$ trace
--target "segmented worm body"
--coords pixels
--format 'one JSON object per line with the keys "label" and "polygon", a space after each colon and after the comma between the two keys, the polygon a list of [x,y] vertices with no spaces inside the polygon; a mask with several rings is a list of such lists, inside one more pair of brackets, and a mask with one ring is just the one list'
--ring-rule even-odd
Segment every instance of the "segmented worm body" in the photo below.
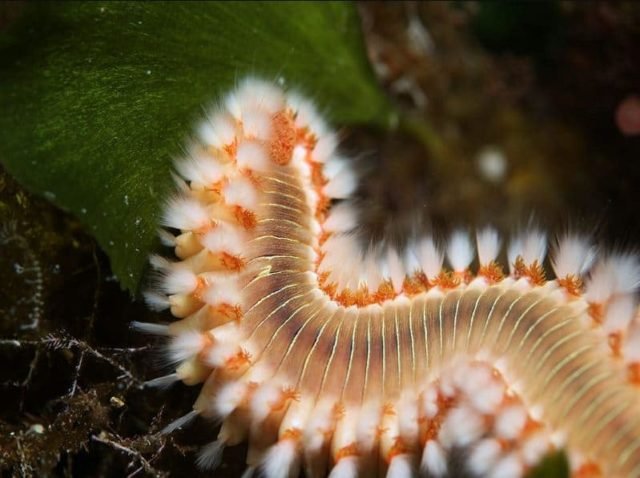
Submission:
{"label": "segmented worm body", "polygon": [[149,385],[163,385],[179,379],[188,384],[205,383],[192,412],[166,427],[169,432],[198,415],[223,420],[217,440],[204,448],[198,460],[203,467],[215,467],[224,447],[249,440],[248,472],[258,468],[268,477],[297,476],[302,468],[310,476],[445,476],[448,472],[448,455],[463,449],[465,471],[476,476],[519,477],[557,447],[568,449],[574,476],[640,476],[640,326],[634,294],[640,280],[640,266],[635,256],[621,252],[597,255],[589,239],[570,234],[558,238],[551,257],[555,279],[542,267],[547,248],[545,235],[533,229],[513,238],[507,248],[508,274],[496,261],[502,241],[493,229],[479,230],[473,242],[467,232],[456,231],[442,249],[431,237],[416,238],[401,252],[387,245],[363,252],[355,233],[358,218],[348,198],[357,184],[348,160],[336,153],[336,138],[306,99],[259,80],[248,79],[227,96],[199,130],[199,143],[191,147],[188,158],[176,163],[182,190],[167,205],[164,224],[179,234],[162,233],[163,241],[175,248],[176,262],[154,257],[151,261],[160,272],[159,291],[148,294],[148,303],[158,308],[169,307],[176,320],[167,326],[137,323],[139,330],[169,335],[168,354],[178,365],[174,374],[152,380]]}

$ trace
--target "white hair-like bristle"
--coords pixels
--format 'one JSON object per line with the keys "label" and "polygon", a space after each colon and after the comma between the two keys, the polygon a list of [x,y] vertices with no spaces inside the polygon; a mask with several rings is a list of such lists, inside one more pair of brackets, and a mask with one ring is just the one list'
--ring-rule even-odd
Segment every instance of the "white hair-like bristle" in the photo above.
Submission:
{"label": "white hair-like bristle", "polygon": [[270,448],[264,457],[262,465],[262,470],[265,478],[294,478],[298,476],[300,464],[300,459],[297,447],[297,443],[292,440],[281,440]]}
{"label": "white hair-like bristle", "polygon": [[236,256],[241,256],[246,250],[246,241],[242,231],[226,223],[220,222],[211,230],[204,235],[201,240],[202,245],[211,252],[224,252]]}
{"label": "white hair-like bristle", "polygon": [[355,456],[346,456],[348,457],[341,458],[334,466],[327,478],[356,478],[359,476],[358,463],[358,458]]}
{"label": "white hair-like bristle", "polygon": [[181,362],[190,358],[197,354],[202,348],[204,344],[204,339],[202,333],[198,331],[193,330],[191,331],[184,331],[173,337],[170,342],[168,349],[170,358],[172,362]]}
{"label": "white hair-like bristle", "polygon": [[516,453],[512,453],[500,459],[487,475],[488,478],[509,478],[522,476],[523,472],[523,465],[520,459]]}
{"label": "white hair-like bristle", "polygon": [[240,295],[240,289],[236,281],[230,278],[226,279],[218,279],[217,276],[213,275],[209,277],[209,284],[202,294],[202,300],[206,303],[213,306],[222,304],[233,305],[239,304],[241,300]]}
{"label": "white hair-like bristle", "polygon": [[355,190],[357,186],[357,179],[355,173],[347,166],[340,170],[340,172],[333,177],[329,179],[323,190],[324,194],[331,198],[340,199],[345,199],[351,196],[351,195]]}
{"label": "white hair-like bristle", "polygon": [[459,272],[464,271],[474,259],[475,252],[467,232],[460,230],[453,232],[447,247],[447,257],[454,271]]}
{"label": "white hair-like bristle", "polygon": [[304,97],[296,92],[290,92],[288,95],[288,104],[295,114],[295,126],[298,128],[308,127],[316,136],[322,136],[327,133],[328,129],[326,124],[319,114],[313,103],[309,101]]}
{"label": "white hair-like bristle", "polygon": [[258,195],[255,187],[250,180],[242,176],[238,176],[229,180],[227,184],[223,188],[223,193],[226,204],[238,205],[247,210],[254,211],[257,205]]}
{"label": "white hair-like bristle", "polygon": [[398,253],[395,248],[391,247],[387,250],[386,256],[384,261],[386,265],[383,269],[391,280],[393,285],[394,291],[399,294],[402,290],[403,284],[406,273],[404,269],[404,265]]}
{"label": "white hair-like bristle", "polygon": [[518,256],[521,256],[527,266],[537,260],[539,264],[543,264],[547,249],[547,245],[546,234],[537,229],[531,229],[517,235],[510,243],[508,249],[508,258],[511,269],[515,263]]}
{"label": "white hair-like bristle", "polygon": [[179,381],[179,376],[175,373],[162,376],[144,382],[143,387],[164,389],[168,388],[175,383]]}
{"label": "white hair-like bristle", "polygon": [[213,409],[217,416],[223,418],[231,414],[239,405],[245,397],[248,387],[246,383],[239,381],[235,381],[223,384],[216,394],[213,403]]}
{"label": "white hair-like bristle", "polygon": [[325,133],[319,137],[317,142],[314,148],[311,156],[313,160],[320,163],[324,163],[328,161],[334,155],[338,142],[335,134],[331,133]]}
{"label": "white hair-like bristle", "polygon": [[444,254],[437,246],[432,237],[425,237],[419,241],[416,247],[416,254],[423,271],[428,279],[432,280],[432,279],[436,278],[441,271],[444,258]]}
{"label": "white hair-like bristle", "polygon": [[271,83],[255,78],[246,78],[239,86],[236,92],[236,98],[241,110],[243,113],[243,122],[245,118],[244,113],[250,111],[257,109],[261,110],[272,115],[276,113],[284,108],[284,97],[282,91],[276,86]]}
{"label": "white hair-like bristle", "polygon": [[146,322],[134,321],[129,326],[139,332],[149,334],[156,335],[169,336],[169,326],[165,324],[150,323]]}
{"label": "white hair-like bristle", "polygon": [[323,225],[326,232],[336,232],[341,233],[348,232],[356,228],[358,224],[357,221],[356,212],[351,204],[345,202],[334,206],[331,209],[326,220]]}
{"label": "white hair-like bristle", "polygon": [[168,247],[175,247],[176,243],[176,236],[172,234],[168,231],[164,229],[160,229],[157,231],[159,239],[162,245]]}
{"label": "white hair-like bristle", "polygon": [[468,406],[462,405],[451,410],[445,419],[439,433],[438,438],[444,447],[449,448],[456,446],[466,447],[481,437],[484,431],[484,420],[476,411]]}
{"label": "white hair-like bristle", "polygon": [[216,440],[204,446],[199,452],[196,463],[199,468],[203,470],[214,470],[218,468],[221,462],[225,444],[221,440]]}
{"label": "white hair-like bristle", "polygon": [[202,123],[198,129],[198,136],[204,144],[220,149],[227,145],[231,144],[234,140],[236,136],[236,125],[234,119],[224,112],[215,113]]}
{"label": "white hair-like bristle", "polygon": [[524,462],[527,466],[533,466],[538,463],[550,450],[550,443],[546,432],[542,431],[543,432],[538,432],[527,438],[522,449],[521,455]]}
{"label": "white hair-like bristle", "polygon": [[183,231],[200,229],[210,225],[211,219],[205,207],[197,200],[185,197],[175,197],[170,199],[164,211],[162,219],[163,225]]}
{"label": "white hair-like bristle", "polygon": [[236,91],[233,91],[224,98],[223,103],[224,108],[228,111],[235,120],[240,121],[242,118],[242,109]]}
{"label": "white hair-like bristle", "polygon": [[583,275],[591,266],[596,254],[596,249],[591,243],[588,238],[572,234],[567,234],[557,239],[557,244],[554,248],[551,260],[552,266],[557,277],[562,278],[572,275],[577,277]]}
{"label": "white hair-like bristle", "polygon": [[473,473],[478,476],[486,476],[487,472],[493,467],[500,456],[502,452],[502,448],[499,442],[495,439],[491,438],[487,438],[482,440],[475,445],[471,451],[468,460],[468,466]]}
{"label": "white hair-like bristle", "polygon": [[494,425],[494,429],[497,436],[504,439],[511,440],[517,438],[525,426],[527,418],[527,410],[521,405],[510,405],[501,411],[495,421]]}
{"label": "white hair-like bristle", "polygon": [[263,146],[257,142],[253,141],[242,141],[238,146],[236,155],[237,163],[240,168],[245,168],[256,171],[266,171],[270,165],[270,161],[267,152]]}
{"label": "white hair-like bristle", "polygon": [[640,264],[636,255],[628,253],[617,254],[612,254],[597,262],[591,271],[585,286],[585,295],[588,301],[595,303],[606,303],[613,295],[620,294],[625,294],[634,292],[640,284]]}
{"label": "white hair-like bristle", "polygon": [[640,286],[640,260],[637,254],[630,253],[617,253],[612,255],[609,259],[611,266],[614,270],[614,275],[615,279],[614,290],[614,294],[628,294],[636,292]]}
{"label": "white hair-like bristle", "polygon": [[640,321],[637,319],[631,323],[630,330],[622,347],[622,352],[624,357],[627,362],[640,362]]}
{"label": "white hair-like bristle", "polygon": [[185,179],[191,182],[207,186],[215,183],[223,179],[226,172],[224,165],[210,155],[195,152],[188,158],[179,160],[175,162],[175,167],[179,174]]}
{"label": "white hair-like bristle", "polygon": [[421,469],[426,472],[435,477],[441,477],[447,474],[447,463],[445,453],[441,445],[436,440],[428,440],[425,445],[421,463]]}
{"label": "white hair-like bristle", "polygon": [[177,262],[171,269],[166,272],[160,283],[163,291],[170,295],[179,294],[190,294],[198,287],[198,276],[191,270],[184,266],[179,265]]}
{"label": "white hair-like bristle", "polygon": [[486,227],[476,233],[476,238],[478,257],[480,265],[486,265],[495,260],[499,253],[501,245],[501,240],[499,234],[494,228]]}
{"label": "white hair-like bristle", "polygon": [[384,278],[378,265],[379,260],[376,252],[368,249],[363,260],[363,273],[361,278],[361,282],[366,282],[367,287],[370,292],[373,292],[377,291]]}
{"label": "white hair-like bristle", "polygon": [[405,454],[401,454],[393,457],[389,466],[386,477],[389,478],[412,478],[414,474],[413,468],[411,462],[411,457]]}
{"label": "white hair-like bristle", "polygon": [[270,381],[269,383],[264,383],[260,386],[257,389],[252,395],[250,403],[250,408],[255,422],[258,423],[265,419],[271,411],[271,406],[277,402],[282,397],[282,389]]}
{"label": "white hair-like bristle", "polygon": [[262,140],[266,140],[270,138],[272,134],[272,125],[271,114],[259,109],[251,109],[243,111],[243,120],[242,124],[244,133],[247,138]]}
{"label": "white hair-like bristle", "polygon": [[143,294],[145,301],[149,308],[155,311],[159,311],[166,310],[170,305],[170,301],[166,295],[155,292],[146,291]]}
{"label": "white hair-like bristle", "polygon": [[604,313],[603,330],[607,333],[626,331],[630,323],[633,319],[636,313],[637,307],[637,302],[633,294],[628,294],[615,296],[610,302],[609,302]]}
{"label": "white hair-like bristle", "polygon": [[163,434],[169,434],[178,429],[180,429],[187,425],[195,419],[199,414],[197,410],[192,410],[192,411],[181,417],[175,420],[163,428],[160,433]]}

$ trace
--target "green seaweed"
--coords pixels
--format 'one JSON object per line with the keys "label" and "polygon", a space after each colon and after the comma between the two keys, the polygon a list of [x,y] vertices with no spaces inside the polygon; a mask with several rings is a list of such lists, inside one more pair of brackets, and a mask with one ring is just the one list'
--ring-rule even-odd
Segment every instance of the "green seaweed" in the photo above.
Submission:
{"label": "green seaweed", "polygon": [[22,184],[77,216],[109,256],[113,270],[123,287],[135,292],[139,287],[149,252],[155,248],[159,212],[171,189],[171,160],[181,154],[194,123],[203,116],[203,109],[248,73],[279,80],[312,92],[332,120],[342,124],[366,123],[383,126],[392,122],[393,112],[374,79],[364,51],[355,7],[351,3],[333,2],[91,3],[31,5],[0,39],[0,161]]}

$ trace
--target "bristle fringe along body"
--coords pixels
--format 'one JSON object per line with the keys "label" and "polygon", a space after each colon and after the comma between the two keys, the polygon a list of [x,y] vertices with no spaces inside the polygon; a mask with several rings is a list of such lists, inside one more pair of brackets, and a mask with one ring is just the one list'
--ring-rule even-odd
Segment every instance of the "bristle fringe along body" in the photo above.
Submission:
{"label": "bristle fringe along body", "polygon": [[198,462],[206,468],[217,465],[222,448],[249,439],[248,466],[268,476],[293,477],[303,470],[310,476],[409,476],[424,472],[434,476],[446,476],[450,452],[466,448],[466,472],[476,476],[521,476],[556,446],[568,448],[576,477],[588,466],[605,476],[640,477],[640,322],[635,294],[640,280],[639,261],[633,254],[616,252],[597,258],[590,240],[575,235],[560,238],[550,252],[555,275],[543,267],[547,250],[546,235],[538,230],[522,231],[506,247],[509,264],[498,264],[503,241],[493,229],[454,232],[448,243],[437,244],[431,237],[415,238],[404,251],[379,246],[364,252],[352,230],[357,227],[356,210],[349,198],[356,185],[350,161],[336,153],[337,142],[310,102],[263,81],[248,79],[226,97],[199,130],[201,142],[189,148],[189,157],[176,165],[184,188],[168,202],[163,218],[178,262],[154,258],[159,287],[148,295],[152,308],[168,308],[177,320],[167,326],[134,324],[142,332],[167,335],[169,360],[179,363],[174,374],[148,382],[150,386],[166,386],[176,378],[188,384],[204,383],[192,412],[164,428],[166,433],[185,425],[196,415],[223,421],[219,438],[202,452]]}

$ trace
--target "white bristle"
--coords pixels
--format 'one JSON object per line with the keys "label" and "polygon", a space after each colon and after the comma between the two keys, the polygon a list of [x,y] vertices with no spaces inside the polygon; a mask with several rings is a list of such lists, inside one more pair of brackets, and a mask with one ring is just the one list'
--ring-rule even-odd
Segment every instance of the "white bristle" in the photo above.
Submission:
{"label": "white bristle", "polygon": [[176,236],[167,231],[163,229],[159,229],[158,232],[158,236],[162,245],[168,247],[175,247],[176,243]]}
{"label": "white bristle", "polygon": [[215,183],[223,179],[225,175],[225,167],[220,162],[210,155],[194,152],[189,158],[183,159],[175,162],[175,167],[182,177],[189,181],[207,186]]}
{"label": "white bristle", "polygon": [[204,291],[202,295],[202,300],[209,305],[219,305],[223,304],[232,305],[236,305],[240,303],[240,289],[236,281],[231,279],[223,280],[225,279],[210,279],[208,287]]}
{"label": "white bristle", "polygon": [[371,292],[377,291],[384,278],[378,265],[378,258],[376,252],[368,250],[363,260],[363,271],[361,281],[366,283],[368,290]]}
{"label": "white bristle", "polygon": [[437,246],[433,238],[428,237],[420,240],[417,245],[416,254],[423,271],[428,279],[432,280],[432,279],[436,278],[441,271],[444,258],[444,254]]}
{"label": "white bristle", "polygon": [[282,92],[279,88],[268,82],[253,78],[248,78],[241,83],[236,93],[237,101],[243,114],[243,121],[245,112],[253,110],[257,108],[269,114],[274,114],[284,108],[284,97]]}
{"label": "white bristle", "polygon": [[179,379],[176,373],[172,373],[164,376],[158,377],[154,379],[144,382],[143,386],[145,387],[165,389],[169,387],[175,383],[179,381]]}
{"label": "white bristle", "polygon": [[312,159],[317,162],[321,163],[325,163],[328,159],[332,157],[334,153],[337,146],[337,139],[335,134],[329,133],[320,136],[313,150],[312,155]]}
{"label": "white bristle", "polygon": [[358,469],[358,458],[354,456],[348,456],[339,460],[334,466],[329,474],[328,478],[358,478],[359,474]]}
{"label": "white bristle", "polygon": [[421,269],[417,248],[418,246],[416,241],[412,240],[407,246],[404,252],[403,259],[405,266],[406,272],[410,275],[420,271]]}
{"label": "white bristle", "polygon": [[520,460],[520,459],[514,452],[500,459],[487,475],[488,478],[510,478],[522,476],[523,472],[523,465]]}
{"label": "white bristle", "polygon": [[629,333],[626,338],[626,340],[622,348],[622,352],[627,362],[640,362],[640,322],[637,318],[631,325]]}
{"label": "white bristle", "polygon": [[167,336],[169,333],[169,329],[168,325],[162,324],[144,322],[134,321],[130,325],[131,328],[142,333]]}
{"label": "white bristle", "polygon": [[243,131],[246,137],[252,139],[265,140],[269,139],[272,133],[272,128],[271,115],[264,111],[257,109],[251,109],[243,111]]}
{"label": "white bristle", "polygon": [[323,166],[323,174],[326,179],[331,180],[339,176],[344,170],[348,170],[351,168],[350,164],[350,160],[340,156],[332,156]]}
{"label": "white bristle", "polygon": [[637,305],[635,297],[630,294],[615,296],[608,304],[604,315],[603,330],[608,333],[626,331],[630,323],[633,319],[637,309]]}
{"label": "white bristle", "polygon": [[331,209],[326,220],[323,225],[326,232],[347,232],[356,228],[358,224],[357,221],[356,212],[351,204],[345,202],[334,206]]}
{"label": "white bristle", "polygon": [[426,472],[435,477],[441,477],[447,474],[447,466],[446,457],[441,445],[437,442],[433,440],[426,441],[426,443],[422,457],[421,464],[421,469]]}
{"label": "white bristle", "polygon": [[241,120],[242,114],[242,110],[237,96],[237,92],[233,91],[226,96],[223,101],[224,106],[226,110],[230,113],[235,120]]}
{"label": "white bristle", "polygon": [[324,194],[331,198],[342,199],[348,198],[355,190],[357,186],[357,179],[353,171],[349,168],[344,168],[334,178],[330,179],[323,189]]}
{"label": "white bristle", "polygon": [[237,161],[239,167],[261,172],[266,171],[270,165],[269,157],[264,147],[258,143],[253,141],[243,141],[238,145],[236,157]]}
{"label": "white bristle", "polygon": [[585,273],[591,266],[595,257],[596,249],[590,242],[588,238],[571,234],[567,234],[559,238],[553,252],[551,262],[555,273],[557,277],[562,278],[572,275],[578,277]]}
{"label": "white bristle", "polygon": [[501,240],[497,231],[491,227],[487,227],[477,232],[476,237],[478,256],[480,265],[486,265],[495,260],[499,253],[501,245]]}
{"label": "white bristle", "polygon": [[160,284],[163,291],[170,295],[177,294],[191,294],[198,286],[198,276],[186,267],[177,263],[171,270],[167,271]]}
{"label": "white bristle", "polygon": [[528,466],[533,466],[539,462],[550,450],[549,440],[546,432],[539,432],[528,438],[525,443],[522,450],[522,456],[524,463]]}
{"label": "white bristle", "polygon": [[245,209],[253,211],[257,205],[257,193],[256,188],[249,179],[240,176],[232,179],[224,186],[223,191],[225,202],[232,205],[238,205]]}
{"label": "white bristle", "polygon": [[174,263],[165,258],[161,256],[156,254],[152,254],[149,258],[150,265],[155,269],[163,272],[170,271],[172,268]]}
{"label": "white bristle", "polygon": [[394,291],[399,294],[402,290],[404,280],[406,273],[404,269],[404,265],[396,249],[392,247],[388,249],[386,256],[386,271],[393,284]]}
{"label": "white bristle", "polygon": [[517,438],[525,426],[527,418],[527,411],[522,405],[513,405],[507,407],[501,411],[495,421],[494,427],[496,435],[501,438],[509,440],[512,440]]}
{"label": "white bristle", "polygon": [[169,345],[169,351],[170,357],[173,362],[181,362],[197,354],[202,348],[204,344],[204,339],[202,334],[197,331],[184,331],[173,337]]}
{"label": "white bristle", "polygon": [[270,448],[266,454],[263,461],[262,468],[265,478],[293,478],[298,476],[300,463],[299,454],[297,448],[297,443],[292,440],[287,439],[279,442]]}
{"label": "white bristle", "polygon": [[271,406],[277,402],[282,397],[282,390],[276,385],[270,382],[264,384],[257,389],[251,397],[250,408],[255,422],[258,423],[265,419],[271,411]]}
{"label": "white bristle", "polygon": [[454,271],[459,272],[463,271],[468,268],[475,255],[473,247],[468,234],[464,231],[459,230],[453,233],[449,241],[447,248],[447,257]]}
{"label": "white bristle", "polygon": [[525,264],[529,265],[536,261],[540,264],[543,263],[546,253],[547,247],[546,234],[536,229],[531,229],[520,234],[513,239],[510,244],[508,250],[508,258],[510,267],[513,268],[517,258],[521,256]]}
{"label": "white bristle", "polygon": [[201,240],[202,245],[211,252],[225,252],[234,256],[242,256],[246,249],[246,241],[243,235],[243,232],[228,224],[220,222],[210,231],[205,234]]}
{"label": "white bristle", "polygon": [[239,382],[228,382],[221,386],[214,399],[213,408],[217,416],[221,417],[225,417],[232,413],[237,408],[244,398],[248,387],[246,383],[237,381]]}
{"label": "white bristle", "polygon": [[466,447],[479,438],[484,433],[484,422],[482,417],[470,407],[466,406],[460,406],[450,411],[443,424],[438,436],[439,440],[445,448],[450,448],[455,445]]}
{"label": "white bristle", "polygon": [[233,142],[236,135],[236,128],[235,121],[231,117],[224,113],[216,113],[201,124],[198,130],[198,135],[200,139],[204,144],[212,146],[219,149]]}
{"label": "white bristle", "polygon": [[615,282],[614,287],[614,293],[619,294],[627,294],[636,292],[640,286],[640,260],[638,255],[630,253],[618,253],[612,255],[609,260],[614,271]]}
{"label": "white bristle", "polygon": [[412,478],[414,475],[413,469],[411,464],[411,460],[410,456],[404,454],[393,456],[393,458],[389,466],[386,477],[389,478]]}
{"label": "white bristle", "polygon": [[192,410],[192,411],[185,415],[175,420],[162,429],[160,433],[163,434],[169,434],[178,429],[180,429],[187,425],[195,419],[199,414],[196,410]]}
{"label": "white bristle", "polygon": [[199,468],[203,470],[214,470],[218,468],[221,462],[225,445],[222,441],[216,440],[206,445],[199,451],[196,463]]}
{"label": "white bristle", "polygon": [[490,438],[481,441],[473,447],[468,460],[469,469],[476,475],[481,476],[486,476],[488,470],[492,468],[501,454],[502,448],[500,444],[497,440]]}
{"label": "white bristle", "polygon": [[211,224],[211,219],[205,207],[199,202],[194,199],[183,197],[176,197],[169,201],[163,215],[162,221],[163,225],[183,231],[192,230],[197,230],[206,227]]}
{"label": "white bristle", "polygon": [[168,297],[166,295],[154,292],[147,292],[149,291],[143,293],[144,298],[146,303],[152,310],[157,311],[161,311],[169,308],[170,304]]}
{"label": "white bristle", "polygon": [[295,114],[295,126],[298,128],[308,127],[316,136],[323,136],[327,131],[327,127],[312,102],[309,101],[301,95],[295,92],[288,93],[288,104]]}
{"label": "white bristle", "polygon": [[635,255],[627,253],[628,254],[612,254],[597,262],[593,268],[586,283],[585,290],[585,296],[589,302],[598,303],[606,303],[613,295],[620,294],[625,294],[634,292],[640,284],[640,263]]}

